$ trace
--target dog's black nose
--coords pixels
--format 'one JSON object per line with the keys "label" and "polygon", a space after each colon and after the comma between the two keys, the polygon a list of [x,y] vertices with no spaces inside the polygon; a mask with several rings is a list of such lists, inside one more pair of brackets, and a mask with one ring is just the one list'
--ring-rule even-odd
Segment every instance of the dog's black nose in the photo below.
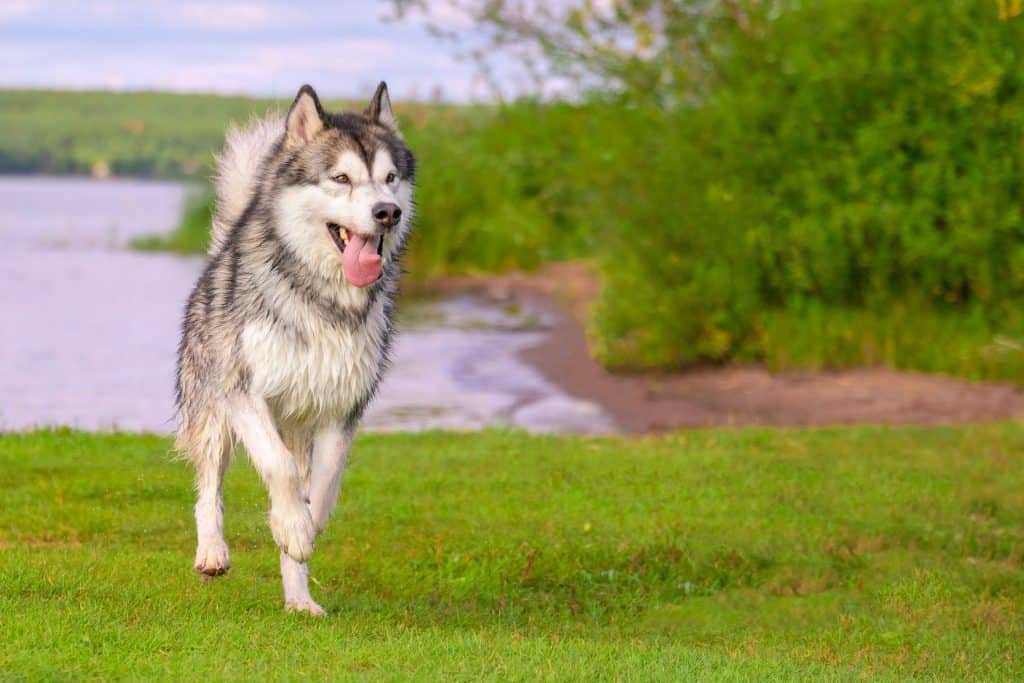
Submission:
{"label": "dog's black nose", "polygon": [[400,207],[393,203],[381,202],[376,204],[372,208],[372,214],[375,221],[380,225],[386,228],[392,227],[398,223],[402,214]]}

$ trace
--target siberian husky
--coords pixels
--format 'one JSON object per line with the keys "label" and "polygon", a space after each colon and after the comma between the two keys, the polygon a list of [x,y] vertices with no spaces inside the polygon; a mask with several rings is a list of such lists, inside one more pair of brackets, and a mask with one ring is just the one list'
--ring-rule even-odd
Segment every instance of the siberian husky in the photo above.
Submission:
{"label": "siberian husky", "polygon": [[307,562],[337,500],[339,481],[357,425],[387,366],[399,265],[413,216],[414,157],[399,133],[385,83],[380,83],[365,113],[326,113],[312,87],[303,85],[285,117],[269,116],[228,132],[225,149],[218,159],[217,198],[208,263],[187,302],[177,368],[177,449],[195,465],[198,498],[195,510],[198,540],[194,569],[209,576],[224,574],[231,565],[223,531],[222,479],[237,442],[241,442],[270,493],[269,525],[279,552],[286,610],[324,614],[309,592]]}

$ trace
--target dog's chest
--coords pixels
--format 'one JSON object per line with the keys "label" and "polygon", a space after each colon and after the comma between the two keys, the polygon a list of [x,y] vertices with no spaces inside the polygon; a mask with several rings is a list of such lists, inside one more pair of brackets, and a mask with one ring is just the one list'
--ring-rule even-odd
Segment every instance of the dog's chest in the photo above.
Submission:
{"label": "dog's chest", "polygon": [[282,418],[304,421],[313,420],[343,420],[366,403],[380,379],[385,351],[387,321],[381,306],[374,306],[361,326],[339,327],[315,319],[303,320],[301,337],[270,321],[251,323],[242,333],[242,348],[250,373],[252,390],[266,398]]}

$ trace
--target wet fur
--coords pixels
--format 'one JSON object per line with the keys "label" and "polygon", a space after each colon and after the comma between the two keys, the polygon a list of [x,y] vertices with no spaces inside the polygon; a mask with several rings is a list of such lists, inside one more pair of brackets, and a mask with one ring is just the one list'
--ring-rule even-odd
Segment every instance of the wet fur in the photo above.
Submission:
{"label": "wet fur", "polygon": [[[413,211],[414,159],[396,128],[383,83],[365,113],[325,114],[313,90],[304,85],[286,119],[271,116],[230,131],[219,159],[218,194],[208,263],[188,300],[179,352],[177,379],[177,449],[196,465],[198,497],[196,516],[199,541],[195,569],[214,576],[229,569],[228,549],[223,539],[222,477],[237,440],[243,442],[271,495],[271,528],[281,549],[286,607],[317,613],[323,612],[308,595],[305,563],[312,549],[312,535],[324,527],[337,495],[337,481],[357,425],[386,368],[393,331],[394,296]],[[396,197],[403,210],[402,222],[385,236],[382,278],[361,290],[343,277],[340,255],[316,217],[309,219],[310,205],[344,206],[342,213],[362,213],[363,204],[344,205],[345,198],[376,193]],[[399,178],[393,188],[370,182],[344,190],[324,178],[345,153],[354,153],[369,170],[392,161]]]}

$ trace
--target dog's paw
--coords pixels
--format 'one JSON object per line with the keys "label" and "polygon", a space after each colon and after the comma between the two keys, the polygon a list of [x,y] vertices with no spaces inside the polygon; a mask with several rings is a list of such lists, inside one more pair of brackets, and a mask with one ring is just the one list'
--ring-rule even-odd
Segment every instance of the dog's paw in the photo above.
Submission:
{"label": "dog's paw", "polygon": [[316,532],[308,506],[302,505],[286,512],[272,506],[270,514],[270,524],[273,538],[282,551],[296,561],[302,563],[306,562],[312,554]]}
{"label": "dog's paw", "polygon": [[323,608],[310,598],[301,598],[287,601],[286,600],[285,608],[287,612],[304,612],[314,616],[325,616],[326,612]]}
{"label": "dog's paw", "polygon": [[194,570],[207,576],[219,576],[225,574],[231,567],[228,547],[224,539],[212,539],[200,543],[197,548]]}

